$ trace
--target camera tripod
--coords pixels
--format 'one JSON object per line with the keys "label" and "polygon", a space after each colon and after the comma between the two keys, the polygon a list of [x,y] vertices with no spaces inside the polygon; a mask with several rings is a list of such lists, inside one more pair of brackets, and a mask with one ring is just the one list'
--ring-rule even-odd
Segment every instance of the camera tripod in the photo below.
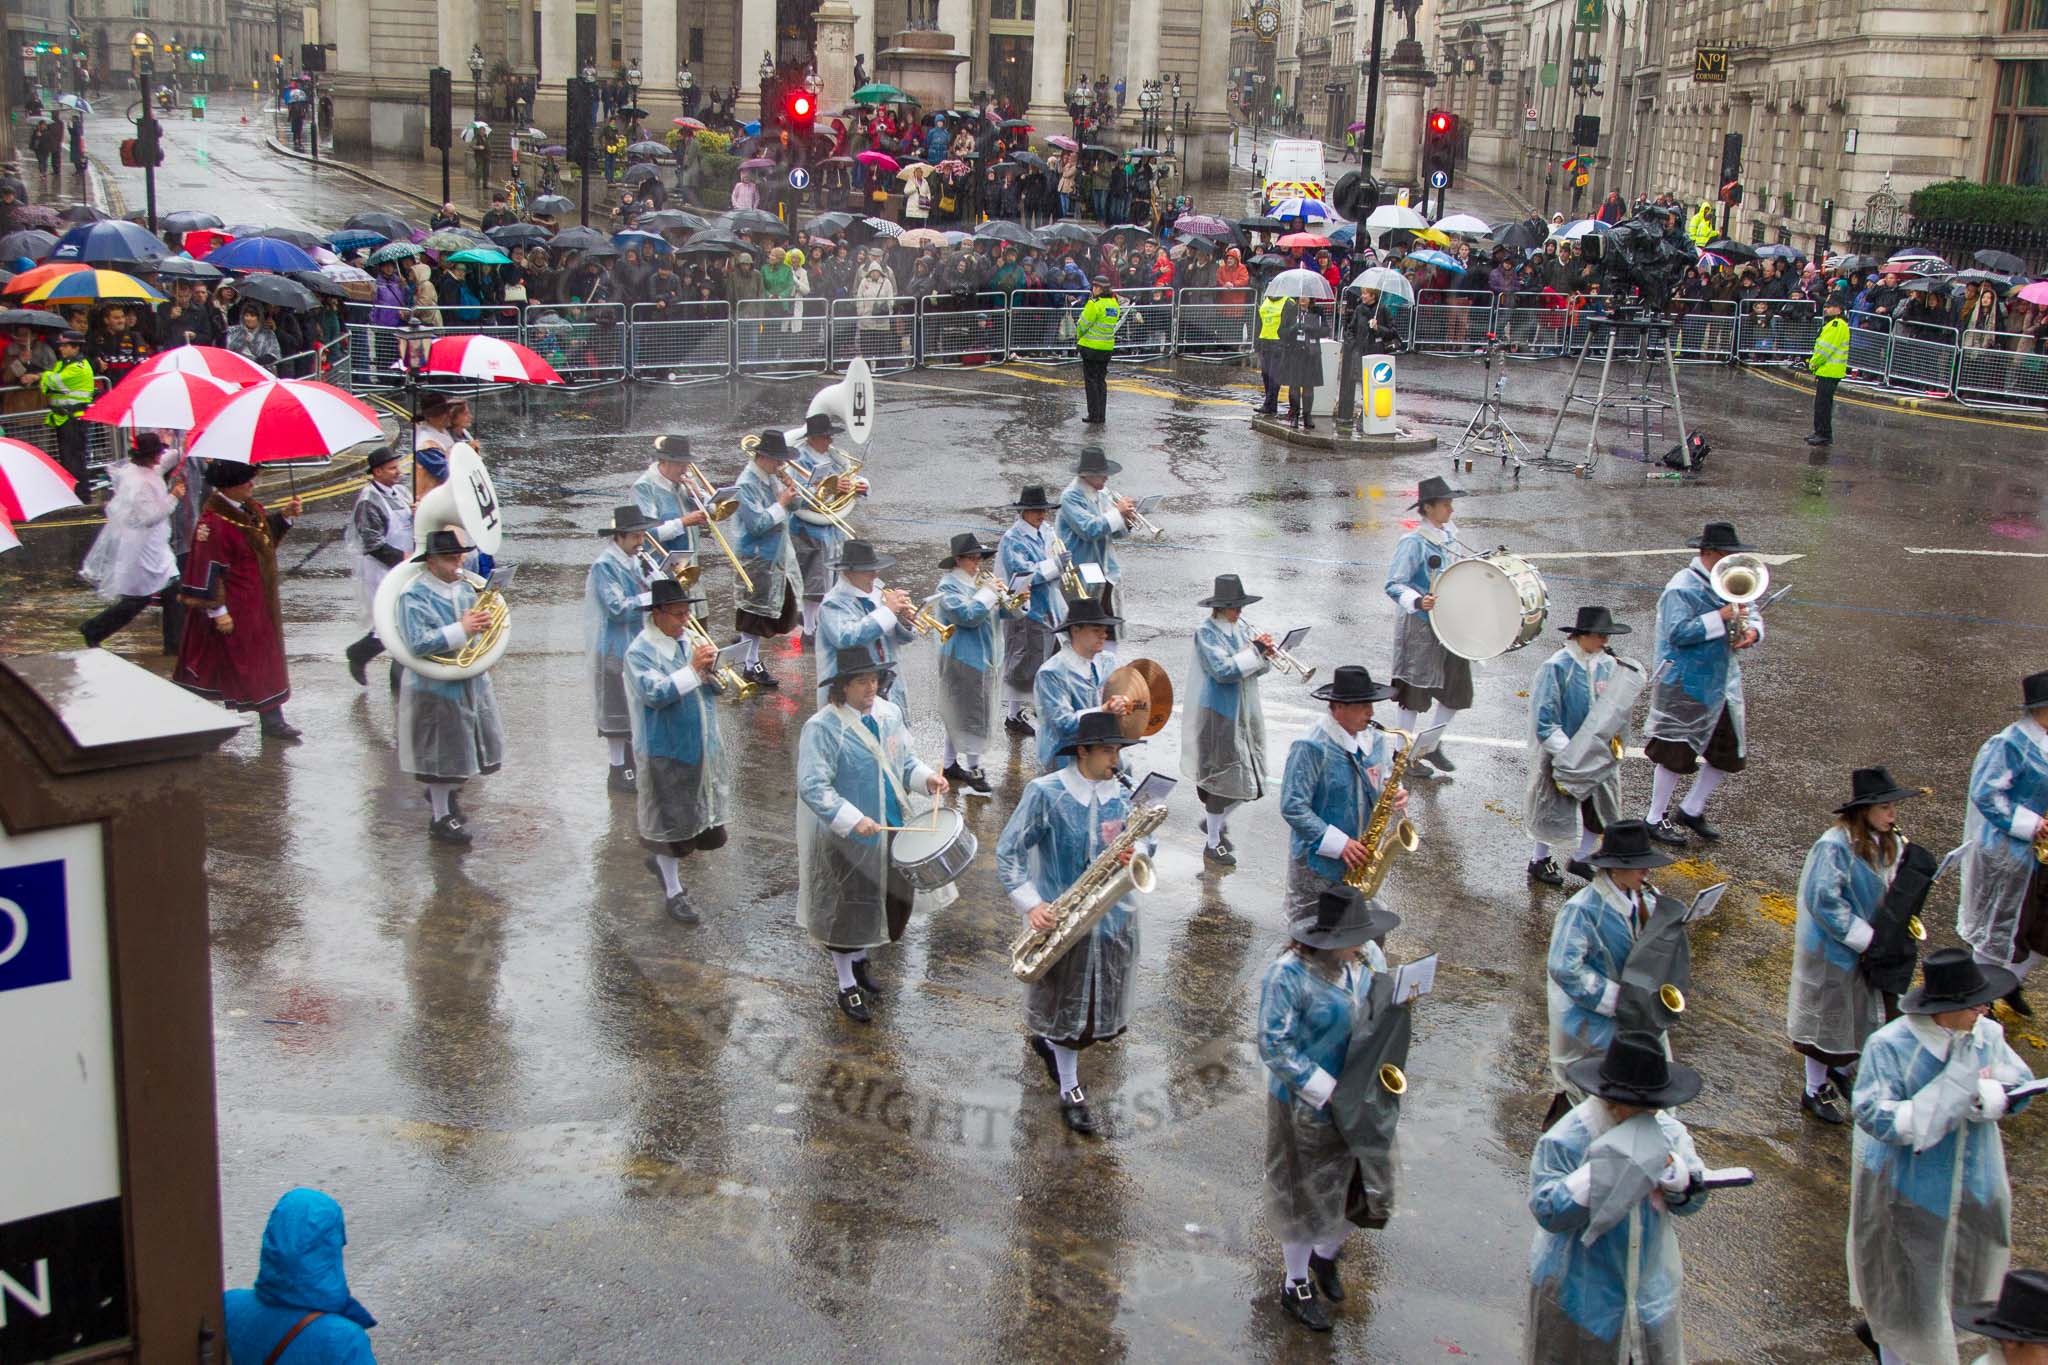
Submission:
{"label": "camera tripod", "polygon": [[1507,425],[1502,406],[1508,367],[1503,363],[1498,378],[1493,373],[1496,359],[1506,350],[1506,344],[1494,333],[1488,333],[1483,348],[1486,376],[1481,403],[1453,449],[1451,457],[1455,471],[1459,463],[1480,455],[1498,456],[1504,468],[1511,463],[1516,482],[1530,455],[1530,447]]}
{"label": "camera tripod", "polygon": [[[1597,439],[1602,411],[1621,411],[1633,426],[1639,418],[1646,436],[1651,422],[1669,410],[1677,422],[1680,447],[1691,450],[1681,401],[1673,345],[1674,324],[1663,317],[1642,313],[1586,316],[1586,340],[1577,357],[1548,440],[1537,462],[1538,467],[1590,472],[1598,464]],[[1583,462],[1553,457],[1563,422],[1575,403],[1591,410],[1591,421]],[[1597,350],[1601,357],[1597,389],[1590,395],[1580,389],[1580,380],[1588,360]],[[1623,384],[1614,373],[1617,354],[1626,333],[1633,345],[1620,356],[1625,365],[1633,363],[1633,372]],[[1661,359],[1669,394],[1656,385],[1654,371]]]}

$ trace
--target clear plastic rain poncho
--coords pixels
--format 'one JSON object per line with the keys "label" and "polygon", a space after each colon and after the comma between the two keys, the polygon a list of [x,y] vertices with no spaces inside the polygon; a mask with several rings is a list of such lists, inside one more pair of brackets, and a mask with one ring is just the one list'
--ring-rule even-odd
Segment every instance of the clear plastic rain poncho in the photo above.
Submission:
{"label": "clear plastic rain poncho", "polygon": [[1082,712],[1101,708],[1102,686],[1116,666],[1105,650],[1089,660],[1082,659],[1065,641],[1057,653],[1039,669],[1034,685],[1038,732],[1036,742],[1038,763],[1043,772],[1055,771],[1071,764],[1072,758],[1057,751],[1074,741]]}
{"label": "clear plastic rain poncho", "polygon": [[[1647,1195],[1635,1202],[1626,1216],[1589,1244],[1583,1236],[1604,1193],[1596,1178],[1582,1204],[1568,1187],[1568,1178],[1587,1162],[1594,1144],[1617,1127],[1605,1101],[1588,1097],[1540,1139],[1531,1160],[1529,1207],[1539,1225],[1531,1250],[1529,1311],[1523,1356],[1525,1365],[1679,1365],[1685,1361],[1681,1307],[1682,1259],[1670,1217],[1691,1215],[1706,1203],[1706,1190],[1697,1191],[1684,1204],[1673,1204],[1669,1195]],[[1697,1177],[1705,1171],[1686,1128],[1666,1111],[1632,1118],[1629,1123],[1654,1122],[1669,1149]]]}
{"label": "clear plastic rain poncho", "polygon": [[1194,635],[1192,676],[1201,679],[1191,709],[1183,716],[1181,765],[1183,774],[1205,791],[1228,800],[1246,802],[1262,798],[1266,790],[1266,731],[1257,677],[1271,670],[1270,662],[1253,646],[1253,630],[1242,621],[1226,622],[1213,615],[1199,625]]}
{"label": "clear plastic rain poncho", "polygon": [[1790,1041],[1833,1054],[1859,1054],[1868,1036],[1885,1021],[1882,995],[1857,966],[1871,938],[1870,923],[1898,866],[1897,858],[1880,870],[1854,854],[1847,831],[1838,825],[1825,833],[1810,850],[1803,867],[1798,888],[1794,952],[1788,992],[1787,1031]]}
{"label": "clear plastic rain poncho", "polygon": [[[1696,559],[1668,582],[1658,603],[1656,649],[1646,736],[1684,744],[1699,753],[1704,751],[1725,708],[1737,740],[1739,753],[1746,753],[1745,705],[1740,665],[1718,611],[1727,604],[1713,589],[1706,571]],[[1763,623],[1752,607],[1748,620],[1762,638]]]}
{"label": "clear plastic rain poncho", "polygon": [[[792,504],[791,535],[802,577],[804,597],[821,598],[831,587],[836,574],[836,565],[848,536],[839,527],[828,522],[811,520],[802,514],[803,504]],[[830,451],[819,453],[800,441],[792,447],[802,468],[802,477],[815,486],[822,479],[842,471],[844,467]]]}
{"label": "clear plastic rain poncho", "polygon": [[1615,1034],[1623,968],[1637,938],[1634,902],[1601,871],[1592,882],[1575,893],[1561,909],[1554,924],[1546,962],[1547,992],[1552,1070],[1559,1088],[1577,1094],[1563,1074],[1570,1062],[1604,1055]]}
{"label": "clear plastic rain poncho", "polygon": [[374,598],[393,565],[373,556],[373,552],[382,553],[387,561],[395,553],[401,563],[415,548],[415,514],[411,494],[403,480],[387,488],[371,480],[359,493],[344,535],[344,547],[352,557],[353,578],[362,621],[373,625]]}
{"label": "clear plastic rain poncho", "polygon": [[739,534],[732,544],[750,581],[737,587],[736,609],[773,620],[779,618],[787,595],[793,592],[799,601],[803,595],[801,577],[789,524],[789,512],[777,500],[779,485],[750,460],[737,483],[738,508],[731,522]]}
{"label": "clear plastic rain poncho", "polygon": [[180,569],[170,547],[171,515],[177,503],[156,468],[125,461],[110,469],[113,493],[105,508],[105,523],[80,567],[80,576],[95,586],[102,598],[111,601],[127,596],[153,596],[177,578]]}
{"label": "clear plastic rain poncho", "polygon": [[[997,875],[1019,913],[1024,915],[1040,901],[1056,901],[1119,834],[1130,813],[1129,799],[1115,779],[1089,783],[1070,765],[1032,780],[1004,829],[997,846]],[[1127,894],[1095,923],[1087,938],[1070,949],[1039,980],[1026,986],[1027,1029],[1055,1041],[1078,1040],[1091,1025],[1093,1040],[1111,1039],[1127,1029],[1132,1012],[1140,933],[1133,895]],[[1138,851],[1150,856],[1154,842],[1148,839]]]}
{"label": "clear plastic rain poncho", "polygon": [[696,528],[679,524],[684,514],[697,510],[694,502],[685,498],[680,487],[663,476],[658,462],[649,466],[631,487],[630,494],[633,503],[643,515],[658,523],[651,534],[671,553],[694,556],[696,552]]}
{"label": "clear plastic rain poncho", "polygon": [[1049,517],[1036,529],[1020,519],[1005,530],[998,544],[997,566],[1006,583],[1014,589],[1028,581],[1030,597],[1024,614],[1007,618],[1004,624],[1004,680],[1007,687],[1024,694],[1033,691],[1038,667],[1059,648],[1059,639],[1050,629],[1061,622],[1064,613],[1061,566],[1053,556],[1054,525]]}
{"label": "clear plastic rain poncho", "polygon": [[979,754],[988,749],[994,727],[996,686],[1000,671],[996,627],[1000,612],[994,588],[976,589],[971,579],[956,568],[947,572],[938,582],[935,613],[954,628],[951,636],[938,645],[938,708],[951,742],[960,753]]}
{"label": "clear plastic rain poncho", "polygon": [[1855,1126],[1847,1251],[1851,1302],[1864,1313],[1878,1342],[1913,1365],[1957,1365],[1959,1358],[1949,1311],[1957,1303],[1995,1299],[2010,1258],[2010,1191],[1996,1115],[2023,1109],[2028,1099],[2004,1108],[2003,1089],[2033,1077],[1994,1020],[1981,1017],[1967,1033],[1952,1033],[1924,1015],[1907,1014],[1878,1029],[1866,1042],[1851,1100]]}
{"label": "clear plastic rain poncho", "polygon": [[584,639],[587,665],[592,682],[596,726],[600,736],[627,736],[630,732],[630,720],[623,678],[624,654],[643,623],[638,601],[647,588],[633,557],[610,541],[592,565],[587,575],[584,609]]}
{"label": "clear plastic rain poncho", "polygon": [[1456,666],[1429,623],[1429,615],[1412,604],[1414,599],[1430,594],[1437,577],[1461,556],[1454,547],[1456,528],[1454,521],[1440,528],[1424,523],[1398,539],[1389,563],[1384,588],[1397,610],[1394,660],[1390,676],[1415,688],[1432,690],[1447,687],[1451,670],[1457,666],[1470,667],[1461,659]]}
{"label": "clear plastic rain poncho", "polygon": [[[2031,843],[2033,825],[2048,812],[2048,739],[2031,719],[2021,719],[1993,736],[1980,749],[1971,769],[1958,926],[1960,935],[1986,958],[2009,963],[2024,957],[2028,949],[2015,943],[2030,878],[2048,873],[2040,868]],[[2016,817],[2026,837],[2015,834]],[[2034,818],[2017,814],[2022,808]]]}
{"label": "clear plastic rain poncho", "polygon": [[[1578,838],[1582,824],[1579,799],[1560,788],[1555,764],[1591,716],[1596,698],[1603,698],[1621,670],[1618,659],[1604,652],[1591,657],[1569,642],[1540,666],[1531,682],[1529,742],[1533,759],[1525,806],[1525,820],[1531,839],[1570,848]],[[1603,828],[1620,818],[1620,763],[1606,749],[1607,773],[1585,791]],[[1582,775],[1574,775],[1574,786],[1580,785]]]}
{"label": "clear plastic rain poncho", "polygon": [[846,705],[828,705],[815,712],[802,728],[797,764],[800,907],[805,928],[819,943],[844,951],[881,946],[891,941],[887,901],[896,898],[906,919],[913,892],[907,880],[889,862],[889,832],[858,836],[852,830],[863,816],[885,826],[900,826],[924,813],[922,806],[912,807],[912,794],[922,798],[932,772],[913,752],[910,737],[895,706],[879,697],[866,717]]}
{"label": "clear plastic rain poncho", "polygon": [[1111,585],[1120,582],[1120,565],[1113,542],[1129,533],[1121,514],[1111,501],[1109,489],[1091,490],[1077,475],[1062,492],[1056,523],[1056,532],[1064,541],[1075,565],[1096,564]]}
{"label": "clear plastic rain poncho", "polygon": [[[402,771],[423,780],[454,782],[496,771],[502,763],[505,739],[488,670],[461,681],[432,680],[408,668],[402,674],[398,705],[399,764]],[[399,597],[397,620],[406,648],[419,657],[457,650],[468,637],[458,619],[475,605],[479,592],[466,577],[448,584],[422,571]]]}
{"label": "clear plastic rain poncho", "polygon": [[653,843],[684,842],[711,828],[725,825],[731,817],[731,762],[720,741],[715,694],[691,666],[682,640],[671,638],[650,622],[627,648],[624,680],[628,691],[636,775],[639,837]]}
{"label": "clear plastic rain poncho", "polygon": [[1372,728],[1358,733],[1355,746],[1326,714],[1307,735],[1291,744],[1281,780],[1280,811],[1290,830],[1290,857],[1285,901],[1290,921],[1313,918],[1320,893],[1346,874],[1340,853],[1346,841],[1363,836],[1376,806],[1391,749],[1384,732]]}
{"label": "clear plastic rain poncho", "polygon": [[[839,576],[820,602],[814,644],[817,677],[828,678],[833,672],[838,650],[859,648],[891,674],[885,698],[895,704],[908,723],[907,695],[902,671],[896,667],[897,646],[915,639],[917,634],[882,604],[882,584],[878,579],[875,588],[864,595]],[[827,686],[820,684],[817,691],[819,705],[826,705]]]}

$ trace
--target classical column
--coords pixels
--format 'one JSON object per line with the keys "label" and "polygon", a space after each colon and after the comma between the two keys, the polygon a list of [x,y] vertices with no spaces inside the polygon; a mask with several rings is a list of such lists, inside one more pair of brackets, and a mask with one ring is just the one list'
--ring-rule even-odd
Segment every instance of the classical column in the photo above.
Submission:
{"label": "classical column", "polygon": [[739,108],[760,118],[760,65],[765,52],[772,60],[775,44],[776,0],[739,0],[740,12],[738,31],[738,83],[740,94]]}
{"label": "classical column", "polygon": [[[470,78],[469,55],[473,46],[479,43],[480,31],[475,0],[436,0],[437,63],[452,72],[454,88],[458,95],[454,102],[458,111],[472,102],[459,96],[466,84],[474,96],[474,84]],[[459,125],[466,125],[468,119],[458,116],[455,121]],[[368,12],[369,5],[354,6]]]}
{"label": "classical column", "polygon": [[[956,50],[971,53],[973,41],[973,9],[971,0],[939,0],[938,21],[940,31],[952,36]],[[953,100],[955,107],[965,106],[970,96],[971,61],[963,62],[956,68]]]}
{"label": "classical column", "polygon": [[[814,12],[814,59],[819,80],[819,100],[823,109],[836,112],[850,101],[853,90],[853,63],[857,22],[851,6],[844,0],[824,0]],[[822,121],[829,125],[829,114]]]}
{"label": "classical column", "polygon": [[1033,24],[1032,76],[1030,101],[1026,116],[1045,129],[1066,129],[1071,122],[1065,99],[1066,79],[1065,64],[1068,35],[1065,0],[1037,0]]}
{"label": "classical column", "polygon": [[[641,46],[639,65],[642,73],[641,105],[652,109],[658,101],[664,108],[676,98],[674,82],[679,67],[678,56],[678,0],[640,0]],[[662,121],[660,128],[666,132],[668,125]],[[650,130],[656,125],[650,120]]]}
{"label": "classical column", "polygon": [[1232,12],[1231,0],[1205,0],[1199,41],[1194,115],[1184,154],[1185,174],[1190,182],[1219,181],[1227,177],[1232,120],[1226,104]]}
{"label": "classical column", "polygon": [[568,79],[578,74],[576,63],[576,0],[542,0],[540,79],[560,92]]}
{"label": "classical column", "polygon": [[[877,71],[879,50],[886,45],[888,35],[878,35],[876,20],[876,0],[851,0],[854,19],[851,42],[853,54],[862,57],[871,81]],[[842,106],[828,103],[826,107],[834,112]]]}
{"label": "classical column", "polygon": [[[1126,81],[1126,108],[1132,115],[1136,112],[1139,92],[1145,81],[1156,79],[1159,74],[1159,39],[1161,23],[1161,0],[1130,0],[1130,19],[1126,70],[1122,73]],[[1117,73],[1111,72],[1113,81]]]}

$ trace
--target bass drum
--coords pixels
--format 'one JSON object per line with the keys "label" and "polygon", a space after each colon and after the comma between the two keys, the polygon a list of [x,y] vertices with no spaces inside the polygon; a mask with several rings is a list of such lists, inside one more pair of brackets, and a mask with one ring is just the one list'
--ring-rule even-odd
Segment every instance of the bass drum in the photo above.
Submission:
{"label": "bass drum", "polygon": [[1439,575],[1432,590],[1437,602],[1428,619],[1438,640],[1449,653],[1474,662],[1494,658],[1525,646],[1540,637],[1548,618],[1547,589],[1534,565],[1504,550],[1454,563]]}

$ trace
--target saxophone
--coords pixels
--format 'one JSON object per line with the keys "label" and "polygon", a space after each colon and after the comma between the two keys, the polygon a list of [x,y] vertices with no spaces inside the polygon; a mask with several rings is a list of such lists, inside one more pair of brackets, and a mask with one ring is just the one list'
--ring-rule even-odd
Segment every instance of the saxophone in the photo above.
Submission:
{"label": "saxophone", "polygon": [[1384,785],[1370,821],[1360,840],[1372,852],[1365,864],[1345,872],[1344,882],[1368,899],[1376,896],[1396,852],[1412,853],[1419,845],[1419,834],[1412,822],[1404,816],[1389,832],[1388,826],[1392,817],[1392,793],[1399,788],[1413,756],[1416,734],[1389,727],[1377,727],[1390,737],[1402,742],[1391,763],[1388,780]]}
{"label": "saxophone", "polygon": [[1042,934],[1027,927],[1010,947],[1012,974],[1025,983],[1038,981],[1093,928],[1097,921],[1128,893],[1150,894],[1157,882],[1151,860],[1141,854],[1132,856],[1128,867],[1118,864],[1119,855],[1150,835],[1166,819],[1167,807],[1163,802],[1131,812],[1122,831],[1069,888],[1050,904],[1057,919],[1052,929]]}

